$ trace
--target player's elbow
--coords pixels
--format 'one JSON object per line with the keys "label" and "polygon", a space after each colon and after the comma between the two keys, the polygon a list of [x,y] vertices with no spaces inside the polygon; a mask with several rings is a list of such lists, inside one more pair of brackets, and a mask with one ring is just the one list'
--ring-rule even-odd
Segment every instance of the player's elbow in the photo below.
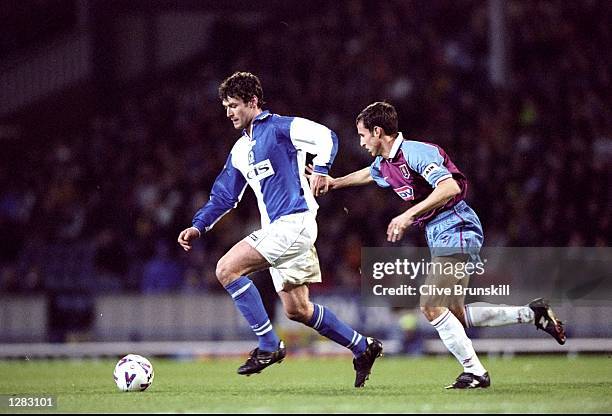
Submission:
{"label": "player's elbow", "polygon": [[447,198],[453,198],[461,193],[461,189],[456,181],[452,178],[448,178],[442,181],[441,181],[439,185],[438,186],[443,188],[444,193]]}
{"label": "player's elbow", "polygon": [[451,192],[453,198],[461,193],[461,189],[457,182],[456,182],[453,178],[451,188],[452,186]]}

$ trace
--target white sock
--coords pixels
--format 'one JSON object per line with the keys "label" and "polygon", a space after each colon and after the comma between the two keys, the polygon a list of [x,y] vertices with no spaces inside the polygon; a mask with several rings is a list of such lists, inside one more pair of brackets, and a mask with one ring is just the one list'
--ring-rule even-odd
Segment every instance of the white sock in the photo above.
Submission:
{"label": "white sock", "polygon": [[532,323],[534,319],[533,311],[527,306],[496,305],[483,302],[471,303],[465,306],[465,318],[467,327],[493,327],[523,323]]}
{"label": "white sock", "polygon": [[464,328],[460,321],[448,309],[442,315],[430,322],[438,332],[440,337],[447,348],[456,358],[464,368],[465,372],[480,376],[484,375],[486,371],[476,354],[471,341],[467,336]]}

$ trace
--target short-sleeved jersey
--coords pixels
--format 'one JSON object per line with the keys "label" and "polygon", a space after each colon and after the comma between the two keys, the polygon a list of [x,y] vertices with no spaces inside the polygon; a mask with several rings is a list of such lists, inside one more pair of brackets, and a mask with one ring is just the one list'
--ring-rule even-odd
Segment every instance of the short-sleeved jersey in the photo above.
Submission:
{"label": "short-sleeved jersey", "polygon": [[313,160],[315,173],[327,175],[337,152],[337,135],[325,126],[303,118],[282,116],[265,111],[254,118],[251,138],[245,130],[233,147],[221,172],[216,179],[211,190],[210,199],[193,217],[193,226],[204,232],[210,230],[218,220],[238,204],[248,184],[253,190],[256,196],[261,218],[262,228],[285,215],[307,211],[317,212],[318,206],[311,191],[305,173],[306,153],[316,154]]}
{"label": "short-sleeved jersey", "polygon": [[416,219],[415,225],[423,226],[439,213],[452,207],[465,198],[467,191],[467,180],[464,174],[460,172],[442,148],[434,144],[423,142],[405,140],[400,132],[392,147],[388,160],[378,155],[370,167],[370,174],[379,187],[391,187],[402,199],[416,204],[426,198],[441,181],[447,178],[454,178],[462,191],[443,206],[424,214]]}

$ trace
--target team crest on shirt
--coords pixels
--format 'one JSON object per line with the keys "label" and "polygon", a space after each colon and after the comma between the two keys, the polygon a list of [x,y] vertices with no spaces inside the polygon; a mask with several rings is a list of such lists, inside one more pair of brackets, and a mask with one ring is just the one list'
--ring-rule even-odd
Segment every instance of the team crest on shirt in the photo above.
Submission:
{"label": "team crest on shirt", "polygon": [[399,168],[404,178],[408,179],[410,176],[409,168],[408,167],[406,163],[403,164],[399,166]]}
{"label": "team crest on shirt", "polygon": [[401,198],[406,201],[409,201],[414,199],[414,191],[412,187],[407,185],[398,188],[394,188],[394,190],[400,197]]}
{"label": "team crest on shirt", "polygon": [[250,150],[248,154],[248,163],[251,165],[255,163],[255,159],[253,150]]}

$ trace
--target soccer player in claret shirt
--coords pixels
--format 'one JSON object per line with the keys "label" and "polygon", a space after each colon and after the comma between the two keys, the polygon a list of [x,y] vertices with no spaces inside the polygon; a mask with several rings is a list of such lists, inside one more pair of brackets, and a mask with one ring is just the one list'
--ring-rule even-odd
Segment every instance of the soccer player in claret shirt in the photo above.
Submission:
{"label": "soccer player in claret shirt", "polygon": [[[263,92],[259,79],[251,73],[237,71],[219,86],[219,96],[234,127],[243,133],[234,145],[221,172],[213,184],[209,201],[194,215],[192,226],[179,233],[178,242],[187,251],[191,250],[193,241],[209,231],[219,219],[238,204],[248,184],[257,196],[262,228],[250,234],[231,248],[218,262],[215,276],[231,296],[236,306],[248,322],[260,341],[244,365],[237,369],[239,374],[248,375],[259,372],[273,363],[282,361],[286,354],[285,344],[278,337],[268,317],[257,288],[246,275],[268,267],[288,318],[314,328],[322,335],[351,350],[355,357],[353,362],[356,372],[355,387],[364,387],[376,358],[382,355],[383,346],[379,340],[362,335],[340,320],[328,308],[310,302],[308,284],[322,281],[317,253],[314,245],[317,235],[316,213],[318,206],[313,196],[327,191],[329,178],[328,173],[337,152],[337,136],[329,128],[303,118],[282,116],[263,110]],[[305,174],[306,152],[316,155],[313,161],[315,165],[310,184]]]}
{"label": "soccer player in claret shirt", "polygon": [[[384,188],[391,188],[400,198],[412,204],[405,212],[391,220],[386,231],[388,242],[399,242],[410,225],[424,226],[432,257],[432,263],[439,262],[443,264],[476,261],[484,239],[481,224],[476,214],[465,201],[467,186],[467,179],[439,146],[423,142],[407,140],[398,129],[398,120],[395,108],[390,103],[376,102],[365,108],[357,117],[356,122],[360,143],[376,160],[369,166],[340,178],[330,178],[328,190],[372,183]],[[458,379],[446,388],[487,388],[490,384],[490,376],[481,363],[464,328],[471,327],[498,326],[522,323],[535,323],[536,328],[545,330],[562,345],[566,339],[562,322],[556,319],[548,303],[542,299],[537,299],[524,306],[495,305],[484,303],[464,305],[463,296],[421,296],[421,311],[438,332],[440,337],[448,349],[464,368]],[[465,286],[468,278],[458,279],[446,270],[466,270],[462,268],[444,267],[441,275],[428,275],[424,284],[451,287],[459,282]]]}

